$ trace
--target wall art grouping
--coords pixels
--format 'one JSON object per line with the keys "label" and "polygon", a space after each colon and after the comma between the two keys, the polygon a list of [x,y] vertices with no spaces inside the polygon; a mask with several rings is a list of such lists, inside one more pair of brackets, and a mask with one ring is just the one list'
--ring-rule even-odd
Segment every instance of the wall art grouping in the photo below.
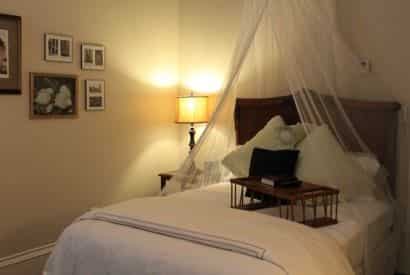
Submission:
{"label": "wall art grouping", "polygon": [[[73,37],[69,35],[59,34],[46,33],[44,36],[44,60],[51,62],[60,62],[73,63],[73,41]],[[105,68],[105,48],[103,45],[90,43],[82,43],[81,48],[81,70],[88,70],[103,71]]]}
{"label": "wall art grouping", "polygon": [[[63,84],[69,82],[70,76],[61,75],[39,74],[34,73],[32,76],[31,96],[32,100],[30,104],[31,112],[31,118],[75,118],[78,114],[77,100],[78,96],[78,85],[71,85]],[[44,56],[46,61],[53,62],[73,62],[74,50],[73,51],[74,40],[71,35],[57,34],[46,33],[44,41]],[[89,71],[101,71],[105,70],[105,48],[103,45],[91,43],[82,43],[81,48],[81,69]],[[85,80],[85,111],[101,111],[105,110],[105,80]],[[77,82],[77,77],[71,76],[71,83]],[[63,100],[64,96],[65,103],[61,104],[58,100]],[[41,86],[36,84],[41,82]],[[50,83],[54,83],[52,87]]]}
{"label": "wall art grouping", "polygon": [[[30,118],[35,119],[58,118],[78,118],[79,94],[78,76],[73,75],[50,73],[36,73],[32,72],[30,75]],[[21,74],[22,70],[22,18],[18,16],[12,15],[0,14],[0,95],[21,94],[22,78]],[[48,33],[44,33],[44,61],[49,62],[74,63],[75,50],[74,37],[66,34]],[[101,71],[105,70],[105,46],[100,44],[90,43],[82,43],[80,59],[81,70],[94,71]],[[105,80],[86,80],[84,84],[85,106],[85,111],[100,111],[105,110]]]}

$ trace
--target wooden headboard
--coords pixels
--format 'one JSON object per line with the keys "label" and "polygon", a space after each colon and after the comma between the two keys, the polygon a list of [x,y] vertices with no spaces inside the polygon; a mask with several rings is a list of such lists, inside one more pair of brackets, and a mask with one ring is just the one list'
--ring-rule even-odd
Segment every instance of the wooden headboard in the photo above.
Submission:
{"label": "wooden headboard", "polygon": [[[369,147],[377,156],[380,162],[385,166],[389,173],[392,186],[395,192],[397,152],[396,146],[398,122],[398,112],[400,109],[400,104],[395,102],[372,102],[347,99],[341,99],[342,104],[358,132]],[[281,96],[283,97],[256,99],[237,99],[235,109],[235,116],[236,139],[238,145],[242,145],[260,131],[271,118],[280,114],[287,124],[294,124],[300,121],[296,108],[295,103],[292,96]],[[354,148],[356,145],[349,146],[354,150],[360,148]],[[344,131],[341,131],[342,136]]]}

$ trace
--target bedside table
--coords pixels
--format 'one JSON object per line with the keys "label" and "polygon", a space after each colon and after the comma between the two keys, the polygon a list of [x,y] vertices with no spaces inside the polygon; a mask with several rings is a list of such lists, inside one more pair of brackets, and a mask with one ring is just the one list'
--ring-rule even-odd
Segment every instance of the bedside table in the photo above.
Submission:
{"label": "bedside table", "polygon": [[160,173],[158,176],[160,177],[161,183],[161,189],[162,191],[165,186],[166,186],[167,182],[168,181],[172,179],[172,177],[176,175],[176,171],[170,171],[172,172]]}

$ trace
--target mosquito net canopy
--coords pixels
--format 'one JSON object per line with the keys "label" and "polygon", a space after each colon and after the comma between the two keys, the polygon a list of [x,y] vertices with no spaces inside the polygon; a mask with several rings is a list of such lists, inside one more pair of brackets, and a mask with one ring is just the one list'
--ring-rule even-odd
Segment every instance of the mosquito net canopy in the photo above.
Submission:
{"label": "mosquito net canopy", "polygon": [[[233,177],[247,176],[253,147],[260,147],[273,150],[278,149],[297,149],[302,151],[300,157],[305,160],[297,176],[308,180],[312,171],[320,172],[325,181],[330,181],[337,187],[346,191],[346,197],[357,195],[369,196],[376,187],[369,168],[365,170],[356,157],[346,161],[350,153],[365,155],[371,158],[372,154],[365,142],[360,136],[344,107],[341,98],[356,98],[354,84],[362,71],[359,60],[354,56],[342,39],[337,26],[335,16],[335,0],[246,0],[243,4],[242,20],[237,44],[233,54],[223,90],[219,95],[218,104],[205,130],[194,149],[183,163],[177,174],[165,188],[164,193],[168,194],[226,181]],[[236,140],[234,114],[236,99],[241,98],[270,98],[290,95],[296,108],[300,123],[295,125],[286,125],[281,118],[275,117],[266,125],[264,133],[259,132],[254,138],[244,145],[238,146]],[[347,189],[343,184],[357,180]],[[267,139],[266,132],[271,133]]]}

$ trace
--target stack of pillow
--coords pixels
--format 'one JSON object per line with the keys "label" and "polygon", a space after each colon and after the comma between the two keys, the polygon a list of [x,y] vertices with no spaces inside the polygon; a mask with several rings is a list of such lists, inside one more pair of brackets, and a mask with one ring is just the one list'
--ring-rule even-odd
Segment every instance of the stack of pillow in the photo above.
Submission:
{"label": "stack of pillow", "polygon": [[327,125],[315,127],[307,137],[302,123],[290,126],[286,125],[281,116],[276,116],[269,121],[264,128],[245,144],[237,148],[226,156],[222,161],[223,165],[227,168],[237,177],[245,177],[249,175],[249,168],[254,148],[261,148],[274,151],[279,150],[291,149],[300,151],[296,171],[296,175],[299,179],[304,181],[336,188],[341,191],[342,199],[348,201],[363,197],[370,198],[374,198],[374,185],[372,176],[372,172],[365,171],[379,169],[374,162],[361,160],[356,156],[353,157],[344,151],[336,139]]}
{"label": "stack of pillow", "polygon": [[237,148],[226,156],[222,161],[223,165],[231,171],[236,177],[245,177],[249,175],[249,171],[252,154],[255,148],[259,148],[271,150],[277,150],[294,149],[295,147],[306,135],[302,124],[298,124],[293,126],[287,126],[280,116],[276,116],[270,120],[262,130],[257,133],[254,137],[245,144]]}

